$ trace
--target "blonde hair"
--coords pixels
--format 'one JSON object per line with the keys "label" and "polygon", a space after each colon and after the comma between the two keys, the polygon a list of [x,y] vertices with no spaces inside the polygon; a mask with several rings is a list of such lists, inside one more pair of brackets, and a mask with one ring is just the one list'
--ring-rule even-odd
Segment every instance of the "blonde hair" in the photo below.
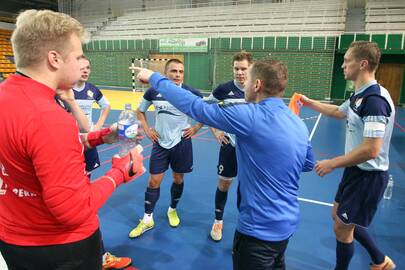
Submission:
{"label": "blonde hair", "polygon": [[49,51],[54,50],[58,52],[64,56],[68,51],[70,42],[65,42],[70,38],[71,34],[75,34],[81,39],[82,43],[86,42],[88,34],[80,23],[75,19],[65,14],[47,10],[26,10],[18,15],[16,22],[16,28],[13,32],[11,39],[13,49],[17,68],[25,67],[29,67],[39,63],[46,58]]}

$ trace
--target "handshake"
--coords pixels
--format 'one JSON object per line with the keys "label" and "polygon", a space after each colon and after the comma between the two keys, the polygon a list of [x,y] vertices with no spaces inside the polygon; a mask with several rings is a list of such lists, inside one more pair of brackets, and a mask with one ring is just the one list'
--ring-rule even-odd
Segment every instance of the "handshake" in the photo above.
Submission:
{"label": "handshake", "polygon": [[[115,154],[112,159],[112,168],[102,177],[106,177],[113,181],[115,187],[119,186],[120,184],[129,182],[142,175],[145,171],[143,164],[143,157],[141,153],[143,149],[141,145],[137,145],[135,148],[131,149],[127,155],[121,157]],[[113,124],[112,126],[100,130],[87,133],[82,135],[82,140],[86,147],[90,148],[106,143],[110,144],[114,143],[118,141],[117,128],[117,124]]]}

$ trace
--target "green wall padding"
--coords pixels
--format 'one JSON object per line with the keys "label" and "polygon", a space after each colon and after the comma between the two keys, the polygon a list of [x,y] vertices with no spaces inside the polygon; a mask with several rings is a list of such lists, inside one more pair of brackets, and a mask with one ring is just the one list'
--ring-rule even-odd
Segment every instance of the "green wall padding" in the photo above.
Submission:
{"label": "green wall padding", "polygon": [[[234,53],[242,49],[252,52],[255,59],[271,56],[285,62],[289,70],[289,84],[285,96],[290,96],[295,90],[314,98],[323,99],[329,96],[330,87],[332,79],[334,49],[336,37],[306,37],[299,39],[299,37],[248,37],[246,38],[213,38],[209,40],[209,51],[205,53],[184,53],[186,75],[185,82],[202,90],[210,91],[220,83],[232,79],[232,58]],[[94,41],[84,46],[85,52],[92,61],[92,69],[91,81],[99,85],[118,86],[131,88],[132,82],[131,74],[128,69],[132,57],[139,58],[148,58],[149,54],[159,52],[158,39],[146,40],[108,40]]]}
{"label": "green wall padding", "polygon": [[98,51],[89,51],[85,54],[91,61],[92,67],[92,71],[90,77],[90,81],[97,85],[117,86],[122,87],[130,87],[132,84],[132,79],[130,70],[128,68],[131,64],[132,57],[139,58],[143,58],[147,57],[148,53],[147,51],[128,52]]}
{"label": "green wall padding", "polygon": [[[253,53],[254,59],[258,59],[270,57],[284,62],[288,66],[289,82],[286,91],[285,96],[289,97],[294,92],[300,92],[311,97],[318,99],[324,99],[329,97],[329,93],[332,80],[333,62],[333,52],[311,52],[289,51],[270,51],[262,52],[254,51]],[[214,84],[218,85],[218,84],[232,79],[232,59],[234,52],[216,52],[216,68],[214,76]]]}
{"label": "green wall padding", "polygon": [[211,91],[211,84],[212,79],[210,69],[210,58],[208,54],[189,53],[185,55],[185,83],[195,88],[205,91]]}
{"label": "green wall padding", "polygon": [[371,41],[376,42],[380,48],[383,54],[405,54],[405,46],[403,38],[403,34],[391,34],[386,34],[355,34],[357,35],[351,34],[345,34],[340,37],[340,46],[337,50],[341,53],[344,53],[352,42],[356,40],[356,41],[361,40],[366,40],[366,41],[370,40],[371,35]]}

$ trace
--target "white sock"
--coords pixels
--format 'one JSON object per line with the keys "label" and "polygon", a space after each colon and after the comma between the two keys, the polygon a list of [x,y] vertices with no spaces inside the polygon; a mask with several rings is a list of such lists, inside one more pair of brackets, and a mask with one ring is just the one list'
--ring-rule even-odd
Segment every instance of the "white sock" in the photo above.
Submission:
{"label": "white sock", "polygon": [[214,223],[218,223],[222,224],[223,222],[223,220],[219,220],[215,219]]}
{"label": "white sock", "polygon": [[169,205],[168,212],[169,213],[176,210],[176,208],[171,208]]}
{"label": "white sock", "polygon": [[151,223],[151,222],[153,218],[153,213],[150,214],[144,213],[143,220],[144,223],[147,224]]}
{"label": "white sock", "polygon": [[102,258],[102,262],[105,263],[107,255],[107,252],[103,254]]}

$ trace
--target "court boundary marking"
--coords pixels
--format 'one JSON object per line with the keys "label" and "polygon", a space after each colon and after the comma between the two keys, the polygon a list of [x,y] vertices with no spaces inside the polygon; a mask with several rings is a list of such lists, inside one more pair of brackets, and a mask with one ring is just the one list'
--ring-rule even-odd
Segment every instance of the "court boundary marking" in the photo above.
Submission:
{"label": "court boundary marking", "polygon": [[[331,203],[329,203],[316,200],[309,199],[298,197],[298,200],[304,202],[320,205],[332,207],[334,205]],[[216,141],[215,139],[211,138],[207,138],[199,137],[202,135],[208,132],[209,130],[210,129],[206,129],[205,131],[199,132],[192,137],[194,139],[204,139],[212,141]],[[118,144],[113,144],[113,145],[103,148],[105,149],[100,149],[99,152],[102,152],[110,150],[115,148],[119,146]],[[107,164],[111,162],[111,159],[109,159],[102,162],[101,161],[100,167]],[[319,122],[321,114],[317,116],[308,118],[306,119],[313,119],[317,118],[317,122]],[[149,144],[144,146],[144,149],[151,147],[153,144],[151,143]],[[144,157],[144,161],[150,158],[150,155]],[[313,131],[315,131],[317,124],[313,129]]]}
{"label": "court boundary marking", "polygon": [[329,203],[316,200],[309,199],[298,197],[298,200],[301,201],[310,203],[315,204],[326,206],[328,206],[332,207],[334,205],[331,203]]}

